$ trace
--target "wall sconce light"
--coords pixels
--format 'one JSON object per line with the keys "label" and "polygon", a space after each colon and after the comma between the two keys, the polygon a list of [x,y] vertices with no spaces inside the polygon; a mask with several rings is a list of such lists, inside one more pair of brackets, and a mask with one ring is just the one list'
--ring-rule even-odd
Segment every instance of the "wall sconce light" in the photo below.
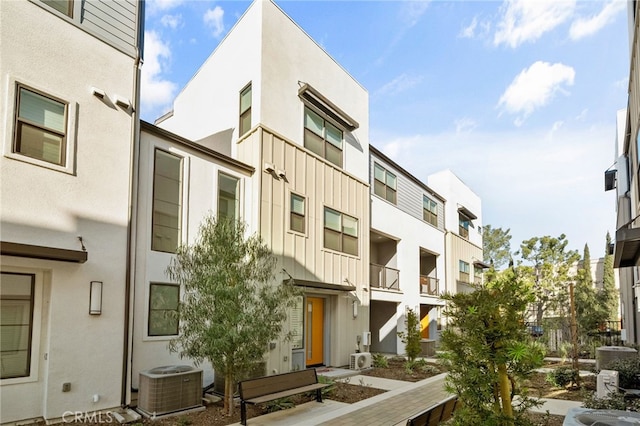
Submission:
{"label": "wall sconce light", "polygon": [[103,282],[99,281],[91,281],[90,286],[90,292],[89,315],[101,315],[102,311],[102,292]]}

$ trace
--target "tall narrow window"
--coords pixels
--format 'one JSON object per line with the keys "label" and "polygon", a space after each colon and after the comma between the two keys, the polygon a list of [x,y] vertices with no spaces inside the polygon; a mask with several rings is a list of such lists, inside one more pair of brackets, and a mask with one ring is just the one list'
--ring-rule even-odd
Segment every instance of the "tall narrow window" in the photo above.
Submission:
{"label": "tall narrow window", "polygon": [[251,117],[252,97],[252,87],[250,83],[249,85],[242,90],[240,94],[240,109],[239,132],[239,136],[244,135],[251,127],[252,121]]}
{"label": "tall narrow window", "polygon": [[329,208],[325,208],[324,213],[324,247],[354,255],[358,255],[358,219],[341,213]]}
{"label": "tall narrow window", "polygon": [[54,164],[64,166],[66,161],[65,153],[66,143],[66,126],[67,104],[63,102],[18,85],[14,147],[14,152],[33,158]]}
{"label": "tall narrow window", "polygon": [[62,13],[72,18],[73,0],[41,0],[46,4],[57,10]]}
{"label": "tall narrow window", "polygon": [[459,280],[462,282],[466,283],[470,283],[470,267],[469,263],[461,260],[459,260]]}
{"label": "tall narrow window", "polygon": [[397,200],[396,179],[395,175],[376,163],[374,166],[374,193],[379,196],[396,205]]}
{"label": "tall narrow window", "polygon": [[156,148],[155,153],[153,194],[152,241],[152,250],[166,252],[175,253],[180,241],[181,221],[182,158]]}
{"label": "tall narrow window", "polygon": [[291,193],[290,204],[290,230],[298,232],[305,233],[306,226],[305,209],[305,198],[297,194]]}
{"label": "tall narrow window", "polygon": [[437,227],[438,225],[438,210],[437,203],[428,197],[423,195],[423,220]]}
{"label": "tall narrow window", "polygon": [[343,131],[324,119],[318,114],[305,106],[305,112],[304,125],[305,129],[304,136],[304,146],[308,149],[336,165],[342,168],[343,162]]}
{"label": "tall narrow window", "polygon": [[228,218],[232,220],[237,220],[239,217],[239,179],[219,172],[218,187],[218,214],[219,218]]}
{"label": "tall narrow window", "polygon": [[469,227],[470,221],[468,217],[461,213],[459,213],[459,235],[463,237],[464,238],[468,238],[469,236]]}
{"label": "tall narrow window", "polygon": [[149,311],[148,324],[148,336],[165,336],[178,335],[178,323],[179,286],[172,284],[156,284],[152,283],[150,287]]}
{"label": "tall narrow window", "polygon": [[32,350],[33,314],[35,279],[35,275],[2,272],[1,276],[2,282],[0,289],[0,330],[1,342],[0,351],[1,379],[24,377],[30,376]]}

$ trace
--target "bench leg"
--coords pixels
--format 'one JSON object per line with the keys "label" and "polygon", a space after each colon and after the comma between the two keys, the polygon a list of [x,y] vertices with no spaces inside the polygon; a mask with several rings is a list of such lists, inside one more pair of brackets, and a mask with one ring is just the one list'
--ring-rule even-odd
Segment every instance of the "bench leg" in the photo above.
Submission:
{"label": "bench leg", "polygon": [[247,425],[246,412],[246,406],[245,402],[241,400],[241,425],[245,426]]}
{"label": "bench leg", "polygon": [[319,402],[323,402],[322,399],[322,394],[321,389],[317,389],[316,392],[316,401]]}

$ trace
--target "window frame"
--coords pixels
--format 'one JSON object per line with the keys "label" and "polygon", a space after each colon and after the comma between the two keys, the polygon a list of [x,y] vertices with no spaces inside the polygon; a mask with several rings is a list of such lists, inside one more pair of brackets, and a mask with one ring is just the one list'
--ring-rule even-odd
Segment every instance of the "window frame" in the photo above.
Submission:
{"label": "window frame", "polygon": [[[292,191],[291,190],[289,198],[289,231],[296,233],[306,235],[307,223],[307,199],[306,197]],[[300,198],[303,204],[303,212],[301,213],[295,212],[293,208],[293,200],[294,196]],[[302,230],[294,229],[294,216],[301,219],[302,223]]]}
{"label": "window frame", "polygon": [[465,215],[464,214],[459,212],[459,227],[458,232],[460,236],[466,239],[470,238],[469,237],[469,231],[471,219],[470,219]]}
{"label": "window frame", "polygon": [[[175,254],[182,240],[183,225],[182,220],[183,220],[184,176],[185,159],[184,157],[170,151],[156,146],[153,149],[153,166],[151,182],[152,182],[151,199],[151,231],[150,250],[157,252],[168,253]],[[178,207],[177,230],[178,232],[175,249],[171,250],[162,249],[155,246],[155,232],[154,230],[156,223],[155,215],[156,211],[156,188],[157,166],[157,154],[160,152],[179,160],[178,183]],[[170,228],[169,226],[157,225],[166,228]],[[159,200],[163,202],[167,203],[169,201]]]}
{"label": "window frame", "polygon": [[[240,91],[239,96],[239,114],[238,137],[241,137],[245,134],[251,129],[252,119],[252,83],[250,82]],[[246,92],[250,92],[249,97],[249,102],[247,107],[243,111],[242,104],[242,100]],[[243,128],[243,123],[247,116],[249,121],[248,128]]]}
{"label": "window frame", "polygon": [[[175,311],[177,315],[179,309],[180,299],[180,285],[172,283],[150,282],[149,287],[148,304],[147,317],[147,326],[146,328],[147,336],[151,338],[163,338],[177,336],[179,335],[179,318],[176,316],[175,323],[175,333],[165,334],[151,334],[152,322],[152,312],[158,311],[169,312]],[[175,309],[152,309],[152,303],[153,291],[154,287],[168,287],[177,289],[177,300]]]}
{"label": "window frame", "polygon": [[[310,151],[326,160],[337,167],[342,168],[344,167],[344,147],[345,139],[344,137],[345,129],[337,123],[333,121],[322,112],[314,108],[311,108],[308,104],[304,103],[303,114],[303,146]],[[322,136],[315,131],[307,126],[307,111],[309,111],[317,116],[322,120]],[[327,123],[336,130],[340,132],[340,146],[338,147],[327,138]],[[311,139],[307,137],[308,131],[314,136],[322,140],[322,153],[318,152],[311,147],[311,143],[306,142]],[[339,164],[330,159],[326,149],[332,147],[339,151]]]}
{"label": "window frame", "polygon": [[[341,212],[332,208],[325,206],[323,212],[323,248],[354,256],[359,256],[359,219],[353,216]],[[326,214],[328,210],[333,213],[339,215],[339,225],[340,231],[327,226]],[[345,217],[355,221],[355,236],[346,233],[345,230],[344,219]],[[327,232],[337,235],[340,247],[327,246]],[[355,240],[355,253],[350,251],[345,251],[345,238],[347,241],[351,240]]]}
{"label": "window frame", "polygon": [[459,260],[459,281],[466,283],[471,283],[470,278],[471,280],[470,271],[470,264],[460,259]]}
{"label": "window frame", "polygon": [[[222,217],[221,212],[221,186],[220,184],[221,180],[221,176],[232,179],[236,180],[236,196],[234,200],[235,206],[234,216],[233,220],[241,220],[241,178],[221,170],[218,171],[217,188],[217,196],[216,200],[217,206],[217,216],[218,218]],[[228,199],[226,196],[224,199]]]}
{"label": "window frame", "polygon": [[66,0],[67,6],[67,11],[65,12],[61,10],[55,6],[53,6],[53,4],[57,4],[59,1],[58,2],[49,0],[40,0],[42,4],[43,3],[52,9],[72,19],[73,19],[74,0]]}
{"label": "window frame", "polygon": [[[423,194],[423,220],[432,225],[436,227],[438,226],[438,203],[427,195]],[[433,211],[426,205],[428,201],[430,207],[432,204],[434,211]]]}
{"label": "window frame", "polygon": [[[374,190],[374,194],[397,206],[397,175],[389,171],[388,169],[377,162],[374,162],[373,184]],[[384,181],[377,178],[376,172],[376,168],[381,169],[382,173],[383,173]],[[387,182],[388,176],[392,176],[394,183],[393,189]],[[378,192],[379,187],[384,194]]]}

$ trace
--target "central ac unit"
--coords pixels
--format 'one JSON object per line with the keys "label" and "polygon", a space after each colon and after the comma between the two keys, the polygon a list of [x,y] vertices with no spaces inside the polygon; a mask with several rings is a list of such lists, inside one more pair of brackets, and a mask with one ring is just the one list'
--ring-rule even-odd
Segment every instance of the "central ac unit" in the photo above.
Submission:
{"label": "central ac unit", "polygon": [[361,353],[355,353],[350,355],[350,369],[355,370],[359,370],[371,367],[372,363],[372,358],[371,353],[365,352]]}
{"label": "central ac unit", "polygon": [[609,393],[614,393],[618,391],[619,379],[619,372],[614,370],[601,370],[597,377],[597,398],[601,399],[607,397]]}
{"label": "central ac unit", "polygon": [[568,410],[563,423],[564,426],[614,425],[636,425],[640,424],[640,413],[636,412],[631,412],[619,410],[597,409],[591,409],[579,407],[575,407]]}
{"label": "central ac unit", "polygon": [[151,417],[202,406],[202,371],[191,366],[182,365],[178,366],[163,366],[140,372],[140,376],[137,409],[145,415]]}

